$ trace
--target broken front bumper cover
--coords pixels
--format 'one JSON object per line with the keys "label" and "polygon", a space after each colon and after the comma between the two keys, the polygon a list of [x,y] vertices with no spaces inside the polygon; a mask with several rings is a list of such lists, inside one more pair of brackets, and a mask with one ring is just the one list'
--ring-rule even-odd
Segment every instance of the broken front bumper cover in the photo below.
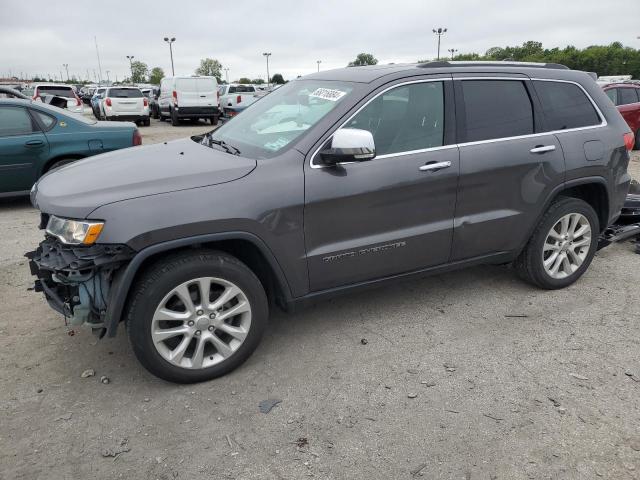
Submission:
{"label": "broken front bumper cover", "polygon": [[75,325],[87,324],[93,328],[103,328],[111,284],[116,271],[134,256],[135,251],[125,245],[105,245],[81,246],[65,245],[55,238],[47,237],[36,250],[25,254],[29,261],[31,273],[36,276],[35,291],[44,293],[46,300],[52,308],[70,320],[70,324]]}

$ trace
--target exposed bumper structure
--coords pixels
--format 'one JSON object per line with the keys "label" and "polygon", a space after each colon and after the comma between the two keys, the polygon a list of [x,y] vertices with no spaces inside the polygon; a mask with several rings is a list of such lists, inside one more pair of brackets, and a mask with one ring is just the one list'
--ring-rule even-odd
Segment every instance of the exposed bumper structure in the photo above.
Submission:
{"label": "exposed bumper structure", "polygon": [[116,271],[132,258],[136,252],[125,245],[95,245],[88,247],[65,245],[56,239],[46,238],[36,250],[25,254],[29,260],[31,273],[36,276],[35,290],[43,292],[47,301],[52,308],[68,318],[71,325],[87,325],[99,331],[101,337],[104,332],[104,325],[111,284]]}

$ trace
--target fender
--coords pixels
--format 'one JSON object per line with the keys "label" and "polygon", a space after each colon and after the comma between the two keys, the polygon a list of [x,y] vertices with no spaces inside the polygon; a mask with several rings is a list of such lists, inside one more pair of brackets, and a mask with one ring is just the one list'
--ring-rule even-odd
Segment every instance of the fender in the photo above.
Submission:
{"label": "fender", "polygon": [[588,184],[598,183],[604,186],[608,196],[609,191],[605,178],[598,176],[593,176],[589,177],[584,177],[567,181],[559,184],[551,191],[545,200],[543,207],[527,233],[525,240],[516,253],[516,257],[519,255],[529,241],[535,229],[548,209],[554,198],[556,198],[561,191],[576,186]]}
{"label": "fender", "polygon": [[278,285],[285,296],[285,301],[289,304],[292,300],[292,294],[288,283],[283,271],[274,255],[263,240],[251,233],[239,231],[200,235],[172,240],[148,246],[139,251],[127,265],[116,274],[112,283],[104,323],[106,333],[110,338],[115,336],[129,292],[131,286],[136,275],[144,261],[153,255],[163,252],[199,244],[225,240],[245,240],[250,242],[259,249],[266,259],[275,275]]}

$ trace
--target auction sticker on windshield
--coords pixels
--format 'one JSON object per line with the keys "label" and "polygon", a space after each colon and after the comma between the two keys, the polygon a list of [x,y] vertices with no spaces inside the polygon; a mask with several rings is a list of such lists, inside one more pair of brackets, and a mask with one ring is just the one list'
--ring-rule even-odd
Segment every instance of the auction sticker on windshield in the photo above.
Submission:
{"label": "auction sticker on windshield", "polygon": [[332,101],[336,101],[343,97],[347,93],[344,91],[333,89],[322,88],[318,88],[308,96],[310,97],[314,97]]}

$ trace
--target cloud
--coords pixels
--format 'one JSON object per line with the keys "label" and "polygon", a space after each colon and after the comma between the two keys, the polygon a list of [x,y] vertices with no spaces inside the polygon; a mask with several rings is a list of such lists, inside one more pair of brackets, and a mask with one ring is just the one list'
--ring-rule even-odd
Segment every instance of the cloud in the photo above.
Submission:
{"label": "cloud", "polygon": [[371,52],[382,62],[409,62],[436,56],[436,40],[431,28],[442,26],[449,28],[442,40],[442,52],[454,47],[460,52],[483,52],[493,46],[517,45],[529,40],[541,41],[546,47],[573,45],[580,47],[617,41],[637,48],[640,44],[636,38],[640,33],[633,15],[620,15],[630,4],[621,1],[567,0],[508,1],[504,0],[463,0],[444,2],[421,0],[371,1],[327,0],[323,2],[283,0],[255,1],[241,0],[225,3],[197,0],[169,3],[114,0],[92,6],[41,0],[29,1],[31,14],[25,15],[19,1],[4,5],[0,25],[0,74],[23,72],[27,74],[58,74],[68,62],[70,73],[84,78],[98,68],[94,38],[98,41],[104,78],[108,69],[111,79],[128,76],[128,54],[152,67],[159,66],[170,74],[169,48],[162,38],[175,35],[174,54],[176,74],[191,75],[203,57],[217,58],[229,71],[230,78],[266,76],[266,64],[262,52],[270,51],[270,73],[280,72],[288,79],[314,72],[320,59],[322,69],[343,67],[360,52]]}

